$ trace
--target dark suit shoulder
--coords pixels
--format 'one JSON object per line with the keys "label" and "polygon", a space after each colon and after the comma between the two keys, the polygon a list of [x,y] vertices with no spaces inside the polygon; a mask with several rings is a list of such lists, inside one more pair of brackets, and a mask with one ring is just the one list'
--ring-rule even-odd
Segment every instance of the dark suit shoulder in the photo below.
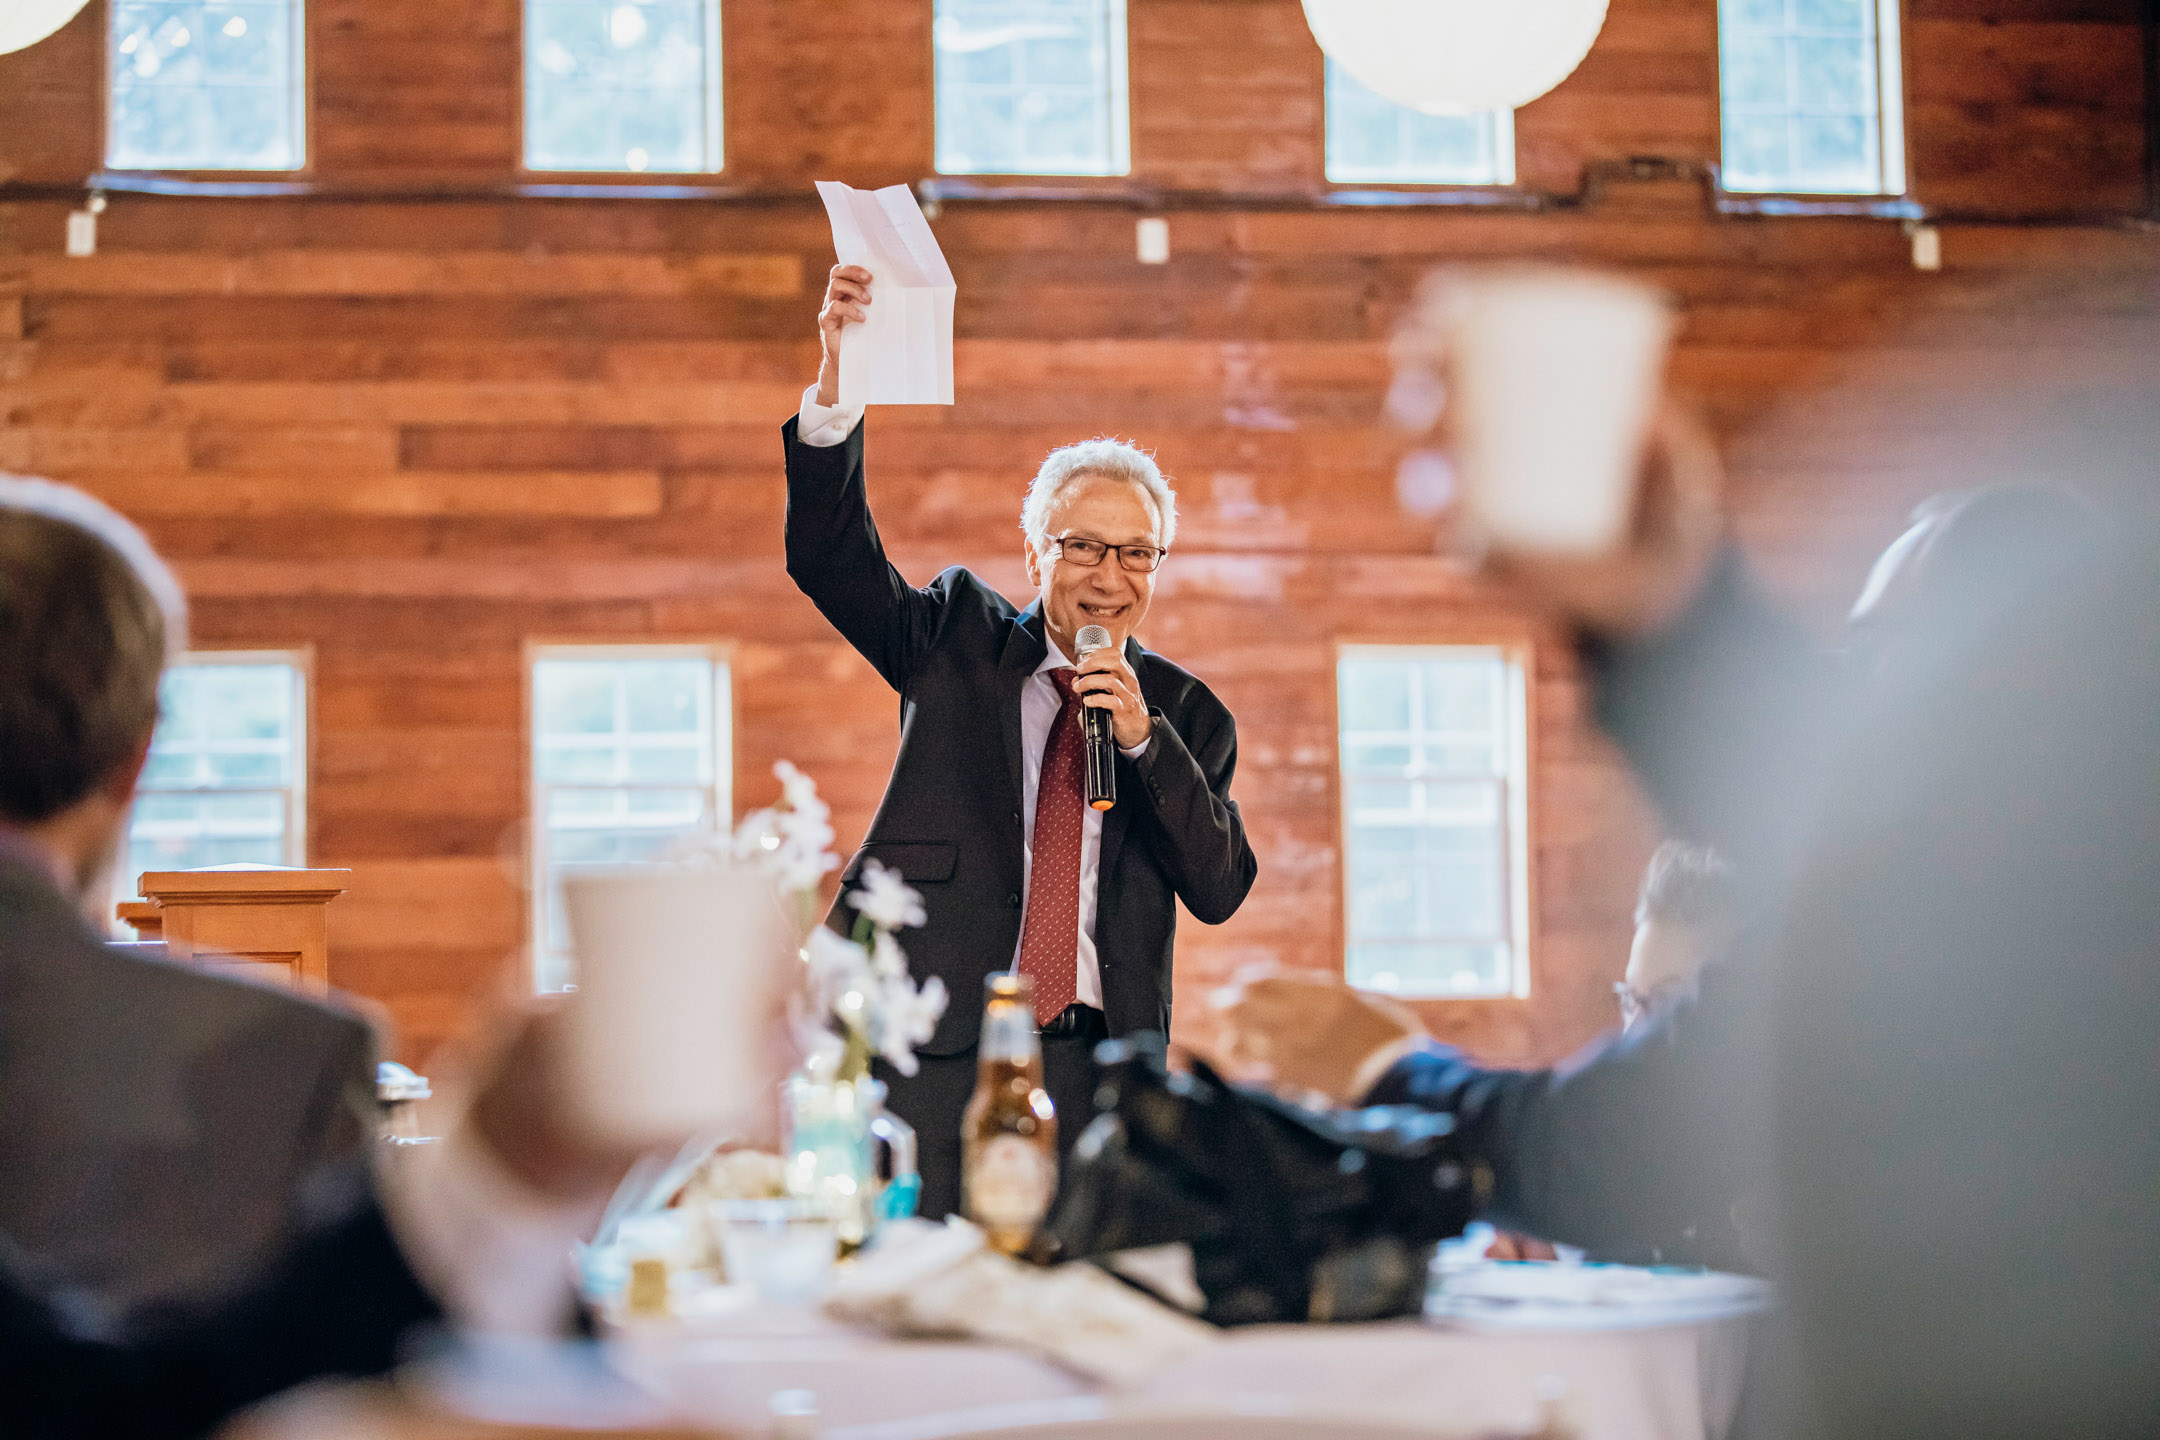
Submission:
{"label": "dark suit shoulder", "polygon": [[10,996],[36,1014],[33,997],[71,997],[94,1006],[101,997],[111,997],[120,1013],[137,1017],[162,1016],[190,1028],[270,1027],[315,1051],[366,1053],[373,1045],[372,1027],[351,1009],[273,985],[214,973],[156,956],[139,955],[105,943],[86,926],[74,908],[50,882],[16,865],[0,865],[0,981]]}
{"label": "dark suit shoulder", "polygon": [[999,620],[1010,620],[1019,614],[1019,608],[997,590],[968,568],[956,565],[945,568],[924,588],[953,602],[971,606]]}
{"label": "dark suit shoulder", "polygon": [[968,568],[953,565],[940,572],[920,590],[934,602],[936,618],[932,645],[945,645],[957,641],[971,649],[983,646],[1000,647],[1020,610],[1001,593]]}

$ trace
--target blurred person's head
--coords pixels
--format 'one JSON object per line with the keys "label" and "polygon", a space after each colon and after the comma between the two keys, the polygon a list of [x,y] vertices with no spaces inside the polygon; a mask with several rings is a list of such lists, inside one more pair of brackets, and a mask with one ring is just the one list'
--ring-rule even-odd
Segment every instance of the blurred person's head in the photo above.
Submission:
{"label": "blurred person's head", "polygon": [[1846,620],[1850,646],[1869,665],[1886,669],[1910,655],[1915,638],[1937,636],[1956,625],[1985,617],[1999,606],[2014,605],[2032,583],[2091,540],[2099,527],[2099,512],[2071,490],[2033,486],[2003,485],[1935,495],[1913,509],[1908,527],[1878,556]]}
{"label": "blurred person's head", "polygon": [[175,579],[134,525],[86,494],[51,482],[0,475],[0,828],[44,852],[60,878],[78,894],[90,888],[116,847],[157,719],[159,681],[168,656],[184,644],[185,602]]}
{"label": "blurred person's head", "polygon": [[1730,945],[1736,925],[1731,868],[1709,848],[1669,840],[1657,849],[1644,873],[1635,914],[1635,928],[1624,978],[1617,988],[1624,1026],[1628,1028],[1691,990],[1702,968]]}

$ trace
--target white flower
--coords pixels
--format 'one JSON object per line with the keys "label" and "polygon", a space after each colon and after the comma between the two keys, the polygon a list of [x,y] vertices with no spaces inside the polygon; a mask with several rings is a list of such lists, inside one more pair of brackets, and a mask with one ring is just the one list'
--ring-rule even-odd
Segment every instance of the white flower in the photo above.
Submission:
{"label": "white flower", "polygon": [[907,886],[898,874],[887,869],[875,860],[867,860],[860,875],[860,888],[849,894],[849,903],[880,928],[887,930],[923,925],[927,915],[919,893]]}
{"label": "white flower", "polygon": [[735,859],[758,867],[775,876],[783,888],[796,893],[814,892],[825,874],[838,867],[838,860],[830,848],[834,839],[829,807],[818,798],[814,783],[793,765],[781,760],[774,769],[784,788],[780,804],[748,814],[735,830],[731,848]]}
{"label": "white flower", "polygon": [[872,970],[881,981],[905,980],[909,974],[905,953],[889,930],[880,928],[875,931],[870,954]]}
{"label": "white flower", "polygon": [[914,1050],[930,1038],[947,1005],[947,994],[941,978],[931,977],[918,989],[904,978],[886,983],[884,994],[881,1032],[878,1037],[878,1048],[882,1056],[903,1076],[914,1076],[919,1069]]}
{"label": "white flower", "polygon": [[813,780],[785,759],[775,762],[773,773],[783,784],[783,800],[790,809],[806,812],[815,811],[821,819],[829,815],[829,809],[820,799]]}
{"label": "white flower", "polygon": [[874,983],[867,954],[861,946],[821,924],[813,930],[807,943],[807,956],[812,988],[820,1014],[829,1015],[838,997],[851,989],[866,988]]}

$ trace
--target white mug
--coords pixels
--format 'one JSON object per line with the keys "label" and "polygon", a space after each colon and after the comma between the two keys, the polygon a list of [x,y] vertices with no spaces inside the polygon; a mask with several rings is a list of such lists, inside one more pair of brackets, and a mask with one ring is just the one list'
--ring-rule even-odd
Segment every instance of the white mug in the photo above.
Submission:
{"label": "white mug", "polygon": [[578,985],[569,1026],[573,1105],[587,1125],[610,1137],[656,1145],[700,1133],[741,1133],[775,1102],[774,1026],[793,958],[773,878],[715,855],[686,863],[597,868],[564,876],[563,886]]}
{"label": "white mug", "polygon": [[1586,555],[1610,552],[1623,542],[1633,511],[1637,476],[1674,328],[1673,314],[1662,293],[1634,281],[1603,273],[1539,267],[1508,267],[1485,271],[1444,272],[1427,283],[1412,323],[1443,358],[1456,463],[1468,516],[1491,546],[1523,552]]}

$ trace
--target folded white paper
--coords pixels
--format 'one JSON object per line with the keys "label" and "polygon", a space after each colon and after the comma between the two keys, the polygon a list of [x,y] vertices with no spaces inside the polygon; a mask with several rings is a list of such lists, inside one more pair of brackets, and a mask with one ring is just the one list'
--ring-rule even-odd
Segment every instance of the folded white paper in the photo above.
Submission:
{"label": "folded white paper", "polygon": [[871,298],[864,323],[847,325],[841,333],[838,399],[841,408],[858,409],[868,404],[953,404],[953,322],[956,281],[909,187],[900,184],[867,193],[837,182],[821,181],[816,184],[830,220],[838,263],[863,267],[872,273]]}

